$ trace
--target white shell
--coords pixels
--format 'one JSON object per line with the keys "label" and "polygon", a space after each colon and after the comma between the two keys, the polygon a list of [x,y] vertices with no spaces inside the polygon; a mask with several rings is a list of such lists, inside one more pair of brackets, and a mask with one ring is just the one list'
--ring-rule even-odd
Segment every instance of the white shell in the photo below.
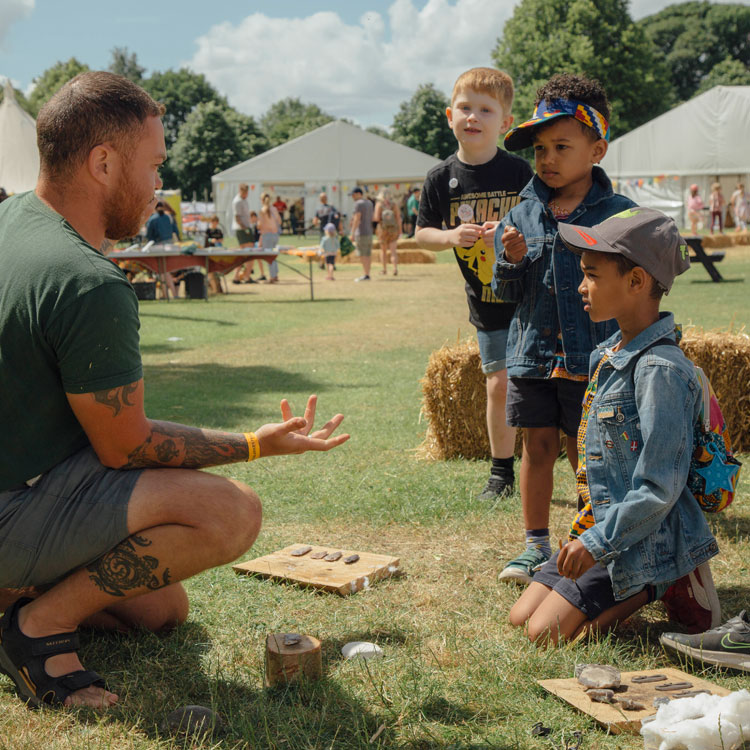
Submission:
{"label": "white shell", "polygon": [[373,658],[383,658],[383,650],[376,644],[368,642],[354,641],[346,644],[342,647],[341,652],[345,659],[362,658],[367,660]]}

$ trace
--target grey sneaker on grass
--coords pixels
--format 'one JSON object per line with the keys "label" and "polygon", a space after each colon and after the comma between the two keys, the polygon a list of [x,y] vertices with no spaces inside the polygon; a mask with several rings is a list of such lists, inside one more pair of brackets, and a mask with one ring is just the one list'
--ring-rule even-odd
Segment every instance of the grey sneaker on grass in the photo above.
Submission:
{"label": "grey sneaker on grass", "polygon": [[503,477],[494,475],[490,475],[486,485],[482,492],[477,497],[477,499],[484,502],[493,502],[508,496],[513,492],[514,482],[511,478],[510,482]]}
{"label": "grey sneaker on grass", "polygon": [[745,609],[725,623],[705,632],[692,635],[677,633],[663,633],[660,637],[660,642],[666,649],[679,652],[701,663],[750,672],[750,612]]}
{"label": "grey sneaker on grass", "polygon": [[534,572],[546,562],[550,556],[537,547],[532,547],[527,549],[516,558],[508,562],[503,570],[499,575],[499,580],[505,580],[526,585],[531,583]]}

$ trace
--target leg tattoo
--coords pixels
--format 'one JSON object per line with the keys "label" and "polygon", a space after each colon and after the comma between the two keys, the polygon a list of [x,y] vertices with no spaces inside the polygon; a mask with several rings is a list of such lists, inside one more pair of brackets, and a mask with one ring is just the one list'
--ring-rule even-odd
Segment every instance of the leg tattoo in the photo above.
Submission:
{"label": "leg tattoo", "polygon": [[165,568],[161,579],[154,573],[159,565],[158,559],[149,555],[139,555],[136,547],[148,547],[153,543],[144,537],[133,535],[119,544],[109,552],[86,567],[90,574],[90,579],[104,592],[113,596],[125,596],[127,592],[144,587],[151,591],[171,584],[169,570]]}

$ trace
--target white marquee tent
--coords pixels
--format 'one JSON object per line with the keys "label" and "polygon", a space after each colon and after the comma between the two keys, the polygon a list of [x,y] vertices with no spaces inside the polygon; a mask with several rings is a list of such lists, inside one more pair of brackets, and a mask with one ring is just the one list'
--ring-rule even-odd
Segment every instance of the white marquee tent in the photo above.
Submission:
{"label": "white marquee tent", "polygon": [[403,194],[412,184],[421,184],[428,170],[439,163],[438,159],[342,121],[334,121],[217,174],[212,177],[214,198],[218,215],[230,220],[231,204],[241,182],[251,186],[248,200],[251,210],[259,210],[261,192],[272,192],[272,200],[279,194],[288,203],[299,198],[305,198],[305,223],[309,224],[317,208],[319,192],[325,191],[331,204],[345,214],[350,214],[353,205],[349,192],[358,184],[373,194],[386,187]]}
{"label": "white marquee tent", "polygon": [[692,183],[699,185],[701,197],[707,205],[711,182],[718,181],[727,200],[738,180],[750,185],[750,86],[717,86],[663,114],[612,142],[602,165],[616,185],[616,191],[627,195],[640,204],[655,207],[671,215],[681,224],[685,225],[684,203],[689,193],[689,187]]}
{"label": "white marquee tent", "polygon": [[6,80],[3,100],[0,104],[0,185],[10,194],[29,190],[35,187],[39,170],[39,158],[36,139],[36,124],[34,119],[19,106],[11,84]]}

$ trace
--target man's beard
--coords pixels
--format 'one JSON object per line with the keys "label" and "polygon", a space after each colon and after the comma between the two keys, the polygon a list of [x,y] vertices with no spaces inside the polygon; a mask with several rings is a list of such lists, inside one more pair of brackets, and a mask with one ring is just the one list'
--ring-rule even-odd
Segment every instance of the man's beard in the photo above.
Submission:
{"label": "man's beard", "polygon": [[104,205],[105,238],[115,241],[132,237],[138,234],[145,218],[150,203],[146,203],[144,198],[138,195],[135,186],[126,172],[108,196]]}

